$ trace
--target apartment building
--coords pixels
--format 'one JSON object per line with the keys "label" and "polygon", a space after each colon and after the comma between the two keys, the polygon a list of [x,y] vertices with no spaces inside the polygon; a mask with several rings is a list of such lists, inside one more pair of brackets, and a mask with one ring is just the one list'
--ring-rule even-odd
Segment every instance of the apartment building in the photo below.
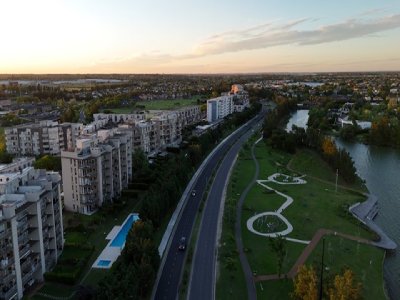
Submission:
{"label": "apartment building", "polygon": [[220,97],[214,98],[207,100],[207,121],[211,123],[223,118],[230,114],[234,112],[240,112],[250,106],[249,97],[248,92],[244,90],[243,86],[238,84],[231,85],[231,90],[226,93],[222,93]]}
{"label": "apartment building", "polygon": [[233,113],[233,100],[234,96],[232,95],[222,95],[222,96],[215,98],[214,98],[207,100],[207,121],[211,123],[223,118],[229,115],[229,114]]}
{"label": "apartment building", "polygon": [[24,162],[20,160],[1,170],[0,179],[0,299],[22,299],[24,292],[35,283],[43,280],[43,274],[51,269],[56,263],[64,244],[62,217],[62,209],[60,197],[60,185],[61,179],[59,174],[55,172],[47,172],[43,170],[36,170],[32,167],[28,166],[17,172],[8,172],[23,167]]}
{"label": "apartment building", "polygon": [[120,196],[122,189],[127,187],[129,182],[132,178],[132,132],[115,128],[107,130],[99,130],[95,133],[91,134],[82,135],[76,140],[76,148],[61,152],[62,168],[62,175],[64,195],[64,204],[66,210],[73,211],[84,214],[92,214],[106,202],[112,202],[115,198]]}
{"label": "apartment building", "polygon": [[10,128],[5,128],[6,144],[6,149],[8,153],[18,155],[30,155],[32,156],[44,154],[57,155],[63,150],[69,147],[71,147],[83,127],[83,124],[65,123],[61,125],[57,122],[45,120],[38,123],[20,125]]}
{"label": "apartment building", "polygon": [[233,105],[234,103],[233,110],[235,112],[240,112],[249,107],[250,107],[249,96],[248,92],[244,90],[243,86],[238,84],[235,84],[231,86],[230,96],[231,95],[233,95]]}
{"label": "apartment building", "polygon": [[184,127],[193,124],[202,120],[202,114],[199,106],[192,106],[172,111],[151,111],[132,114],[95,114],[94,117],[96,121],[106,120],[119,127],[132,132],[132,145],[133,151],[140,149],[148,154],[159,150],[169,145],[180,143],[182,139],[182,131]]}

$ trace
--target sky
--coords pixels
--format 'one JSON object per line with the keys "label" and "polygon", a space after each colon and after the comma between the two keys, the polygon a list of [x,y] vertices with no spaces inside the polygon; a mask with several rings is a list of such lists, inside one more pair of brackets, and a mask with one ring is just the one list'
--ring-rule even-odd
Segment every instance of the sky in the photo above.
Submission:
{"label": "sky", "polygon": [[394,0],[236,0],[144,0],[0,0],[0,73],[212,73],[295,72],[378,71],[400,71],[400,0]]}

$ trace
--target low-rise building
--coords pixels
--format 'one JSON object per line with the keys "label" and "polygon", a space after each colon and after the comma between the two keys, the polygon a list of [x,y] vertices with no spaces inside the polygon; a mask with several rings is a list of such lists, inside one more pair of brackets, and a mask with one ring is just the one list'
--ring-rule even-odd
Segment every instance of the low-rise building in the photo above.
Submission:
{"label": "low-rise building", "polygon": [[29,166],[17,172],[8,173],[11,167],[2,169],[5,173],[0,173],[0,299],[22,299],[25,290],[37,282],[43,281],[43,274],[51,269],[56,263],[64,244],[62,217],[62,209],[60,197],[60,185],[61,179],[59,174],[55,172],[47,172],[43,170],[37,170]]}

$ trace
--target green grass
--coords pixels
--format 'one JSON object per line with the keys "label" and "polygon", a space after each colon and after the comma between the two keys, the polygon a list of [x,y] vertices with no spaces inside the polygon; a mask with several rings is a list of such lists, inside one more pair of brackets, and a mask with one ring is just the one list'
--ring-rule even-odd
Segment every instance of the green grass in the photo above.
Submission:
{"label": "green grass", "polygon": [[[327,236],[325,240],[324,263],[325,267],[324,276],[324,282],[332,282],[335,274],[342,274],[344,268],[349,268],[356,272],[356,277],[357,281],[362,283],[362,294],[364,299],[373,299],[375,300],[384,299],[383,276],[382,277],[383,267],[382,265],[383,261],[382,250],[371,246],[358,243],[336,236]],[[322,248],[322,240],[321,240],[305,264],[313,265],[317,272],[319,277],[320,271]]]}
{"label": "green grass", "polygon": [[[59,297],[67,297],[71,295],[74,290],[75,289],[71,286],[53,282],[46,282],[43,287],[38,292],[50,295],[55,295]],[[47,299],[49,298],[45,297],[39,295],[35,295],[31,297],[28,299],[36,300]]]}
{"label": "green grass", "polygon": [[288,291],[292,291],[293,287],[293,283],[292,280],[284,279],[277,281],[271,281],[255,283],[257,291],[257,299],[280,300],[290,300],[292,299]]}
{"label": "green grass", "polygon": [[197,99],[200,99],[200,96],[193,96],[192,98],[180,99],[159,100],[155,100],[139,101],[134,106],[115,108],[105,109],[117,114],[132,113],[132,111],[143,110],[172,110],[182,108],[187,106],[198,105]]}
{"label": "green grass", "polygon": [[[303,174],[309,174],[322,180],[331,181],[329,182],[335,183],[336,178],[336,174],[327,163],[320,159],[319,155],[316,152],[305,149],[297,152],[293,159],[291,163],[291,168]],[[340,169],[339,172],[339,177],[338,184],[364,192],[368,191],[365,186],[359,178],[355,184],[349,184],[344,181],[340,176]],[[318,164],[314,163],[318,160]]]}
{"label": "green grass", "polygon": [[[320,228],[326,228],[364,238],[371,239],[376,236],[368,230],[348,213],[348,207],[353,203],[366,200],[360,193],[339,187],[335,193],[335,173],[314,153],[310,151],[300,151],[294,156],[269,148],[262,142],[256,146],[255,151],[260,167],[259,179],[264,179],[276,172],[292,175],[300,175],[304,172],[310,175],[303,178],[308,182],[304,185],[281,185],[268,182],[267,185],[294,198],[294,202],[282,213],[295,228],[288,236],[294,238],[305,240],[311,240],[316,231]],[[269,249],[268,238],[256,235],[248,231],[246,221],[255,214],[268,211],[276,211],[286,199],[256,184],[251,189],[245,200],[242,213],[242,238],[251,269],[257,274],[277,274],[276,255]],[[353,256],[359,254],[336,248],[340,253],[336,258],[335,264],[342,266],[346,265],[350,266],[358,278],[362,279],[364,286],[374,288],[378,283],[379,287],[375,293],[369,293],[368,288],[364,294],[366,299],[380,299],[384,296],[382,287],[383,273],[382,269],[383,251],[372,246],[360,245],[355,241],[342,240],[351,247],[358,247],[361,257],[355,260]],[[237,269],[232,277],[229,270],[221,269],[221,274],[217,286],[217,299],[236,299],[235,295],[239,295],[238,299],[246,298],[246,287],[238,258],[233,261]],[[235,170],[230,182],[229,196],[233,197],[247,185],[254,173],[254,164],[250,157],[250,150],[242,150],[242,155],[236,165]],[[290,299],[289,294],[292,290],[292,282],[287,280],[256,283],[258,299]],[[283,273],[288,272],[304,249],[306,245],[287,241],[287,253],[282,268]],[[232,228],[227,228],[224,221],[223,235],[225,239],[224,252],[229,253],[235,253],[236,247]],[[358,190],[362,190],[361,181],[349,187]],[[297,172],[289,171],[285,166],[293,158],[291,166]],[[369,257],[373,257],[375,264],[369,265]],[[316,250],[310,257],[319,257]],[[327,182],[311,178],[310,176],[320,178]],[[365,275],[369,272],[375,275]]]}
{"label": "green grass", "polygon": [[144,106],[146,110],[171,110],[193,105],[197,105],[197,101],[200,97],[198,95],[197,97],[193,97],[188,99],[182,99],[160,100],[155,100],[141,101],[136,104],[138,106]]}

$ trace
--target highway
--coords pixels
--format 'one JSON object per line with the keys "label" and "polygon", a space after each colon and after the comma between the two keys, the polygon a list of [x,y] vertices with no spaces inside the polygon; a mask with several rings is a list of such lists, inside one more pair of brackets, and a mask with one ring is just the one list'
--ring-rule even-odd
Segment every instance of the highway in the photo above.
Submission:
{"label": "highway", "polygon": [[[201,229],[194,258],[194,275],[191,279],[190,292],[189,299],[213,299],[207,296],[214,294],[214,281],[215,276],[214,272],[216,244],[216,235],[221,196],[224,188],[226,176],[230,166],[241,146],[251,134],[251,130],[255,124],[262,120],[264,113],[260,113],[247,124],[230,136],[224,144],[220,145],[207,162],[198,179],[192,187],[197,191],[195,196],[188,195],[186,202],[180,217],[177,221],[175,231],[171,237],[170,247],[165,250],[165,260],[161,267],[159,279],[156,283],[153,299],[177,299],[180,282],[183,270],[186,251],[178,251],[179,240],[183,236],[189,240],[198,210],[209,179],[221,159],[224,158],[215,178],[203,211],[203,216]],[[207,290],[207,295],[203,296]]]}

